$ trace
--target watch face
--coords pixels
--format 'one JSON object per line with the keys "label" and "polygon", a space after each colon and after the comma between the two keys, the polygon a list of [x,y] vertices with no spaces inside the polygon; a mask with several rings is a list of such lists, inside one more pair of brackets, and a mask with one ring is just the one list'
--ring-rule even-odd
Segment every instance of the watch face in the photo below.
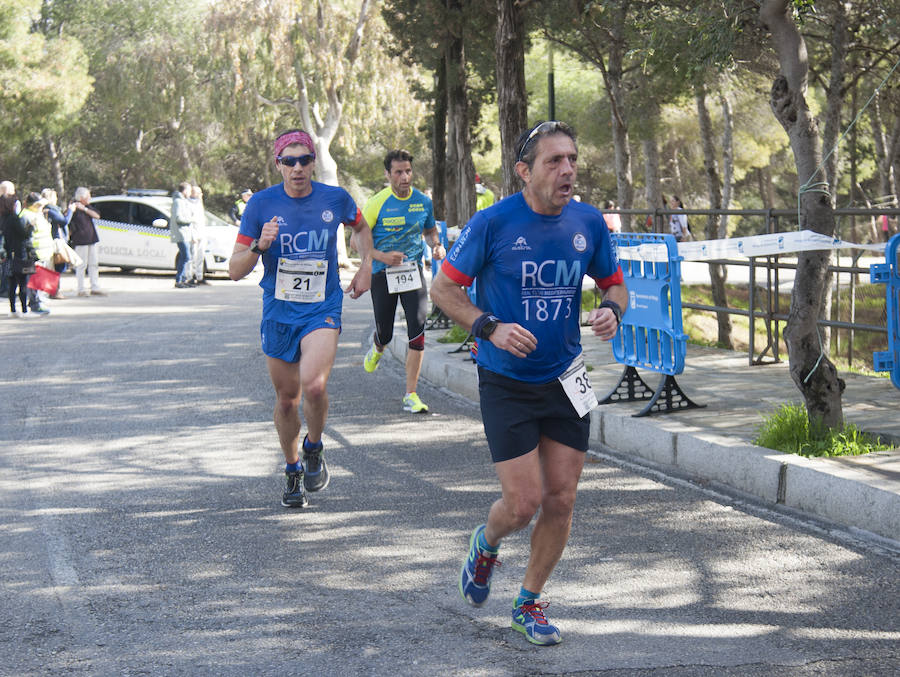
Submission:
{"label": "watch face", "polygon": [[496,320],[490,320],[485,323],[481,331],[481,338],[488,338],[493,332],[496,328],[498,323]]}

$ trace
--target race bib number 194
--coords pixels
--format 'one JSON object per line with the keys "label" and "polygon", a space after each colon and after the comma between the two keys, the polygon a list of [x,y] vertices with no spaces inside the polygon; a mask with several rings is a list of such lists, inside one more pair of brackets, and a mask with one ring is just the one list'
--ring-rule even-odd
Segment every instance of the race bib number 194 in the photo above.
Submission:
{"label": "race bib number 194", "polygon": [[275,297],[279,300],[302,303],[318,303],[324,301],[328,268],[328,263],[324,260],[294,260],[279,258],[278,265],[275,292]]}
{"label": "race bib number 194", "polygon": [[422,285],[422,280],[418,270],[418,266],[415,262],[411,261],[399,265],[386,268],[386,274],[388,289],[389,293],[394,294],[420,289]]}

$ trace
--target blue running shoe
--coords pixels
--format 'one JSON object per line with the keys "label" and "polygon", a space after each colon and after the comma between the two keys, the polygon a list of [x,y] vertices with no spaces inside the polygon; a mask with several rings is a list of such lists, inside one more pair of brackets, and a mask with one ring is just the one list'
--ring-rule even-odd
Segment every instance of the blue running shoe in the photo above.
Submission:
{"label": "blue running shoe", "polygon": [[470,540],[470,549],[461,569],[459,585],[459,589],[462,596],[471,606],[480,607],[486,602],[490,592],[490,580],[495,566],[501,566],[496,554],[480,550],[477,544],[479,534],[485,530],[486,525],[482,524],[472,532]]}
{"label": "blue running shoe", "polygon": [[523,633],[529,642],[539,645],[553,645],[562,642],[558,628],[548,622],[543,611],[549,604],[548,602],[537,602],[533,600],[527,600],[517,607],[513,609],[511,627],[516,630]]}

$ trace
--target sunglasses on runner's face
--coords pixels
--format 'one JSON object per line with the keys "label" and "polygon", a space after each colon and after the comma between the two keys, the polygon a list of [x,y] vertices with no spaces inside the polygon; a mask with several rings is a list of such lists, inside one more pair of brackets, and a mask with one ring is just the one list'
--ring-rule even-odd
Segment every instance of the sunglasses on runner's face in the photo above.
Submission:
{"label": "sunglasses on runner's face", "polygon": [[289,167],[294,167],[299,162],[300,165],[304,167],[308,165],[316,159],[316,154],[305,154],[307,155],[295,156],[277,156],[277,161],[282,164]]}

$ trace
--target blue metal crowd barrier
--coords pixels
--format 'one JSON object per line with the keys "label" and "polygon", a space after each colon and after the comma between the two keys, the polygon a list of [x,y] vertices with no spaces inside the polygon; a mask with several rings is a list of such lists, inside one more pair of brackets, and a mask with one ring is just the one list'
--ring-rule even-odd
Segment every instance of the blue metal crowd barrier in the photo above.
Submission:
{"label": "blue metal crowd barrier", "polygon": [[[681,261],[674,236],[666,234],[615,233],[610,235],[618,251],[629,297],[628,306],[612,346],[615,360],[626,367],[619,382],[600,404],[648,400],[647,406],[634,416],[643,416],[653,413],[667,413],[685,409],[702,407],[688,398],[677,384],[674,376],[683,372],[688,336],[683,332],[680,287],[681,280],[680,265]],[[636,368],[648,369],[662,374],[657,389],[650,388],[639,376]]]}
{"label": "blue metal crowd barrier", "polygon": [[890,371],[891,380],[894,386],[900,390],[900,233],[892,237],[886,245],[885,254],[885,264],[875,264],[870,267],[870,278],[872,283],[884,283],[886,287],[886,324],[888,336],[888,351],[873,352],[873,364],[875,371]]}

